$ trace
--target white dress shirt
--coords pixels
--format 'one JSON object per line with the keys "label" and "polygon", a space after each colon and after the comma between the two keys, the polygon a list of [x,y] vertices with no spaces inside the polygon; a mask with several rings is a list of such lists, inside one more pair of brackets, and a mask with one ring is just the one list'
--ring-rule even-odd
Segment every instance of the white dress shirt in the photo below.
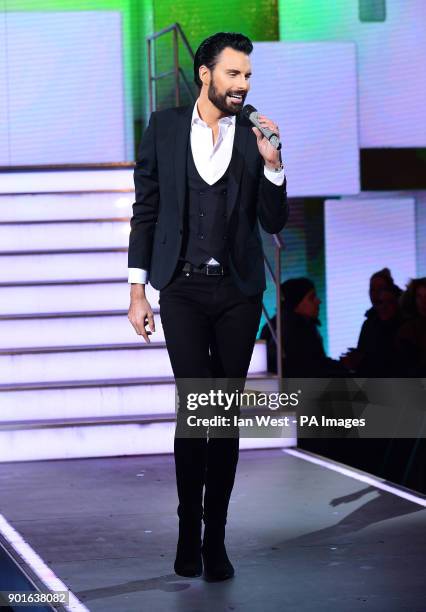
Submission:
{"label": "white dress shirt", "polygon": [[[205,182],[211,185],[218,181],[226,171],[231,160],[234,140],[236,115],[221,118],[218,123],[219,130],[217,140],[213,145],[213,133],[211,128],[200,118],[196,101],[193,111],[191,125],[190,141],[194,162],[198,172]],[[128,283],[135,283],[146,284],[148,280],[148,271],[138,268],[128,268]],[[283,185],[285,176],[283,168],[278,173],[264,167],[264,174],[266,178],[278,186]],[[213,264],[219,264],[214,258],[210,258],[206,263]]]}

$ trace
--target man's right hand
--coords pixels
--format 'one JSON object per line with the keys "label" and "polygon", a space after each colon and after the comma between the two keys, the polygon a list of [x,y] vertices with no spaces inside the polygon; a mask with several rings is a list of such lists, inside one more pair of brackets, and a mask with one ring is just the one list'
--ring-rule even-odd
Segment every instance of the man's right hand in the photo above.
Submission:
{"label": "man's right hand", "polygon": [[[148,335],[155,332],[155,325],[154,316],[150,304],[145,296],[144,285],[138,285],[138,289],[133,289],[134,285],[132,285],[131,297],[131,301],[128,313],[128,318],[130,321],[137,334],[143,336],[146,342],[150,342]],[[145,327],[148,323],[150,331],[147,331]]]}

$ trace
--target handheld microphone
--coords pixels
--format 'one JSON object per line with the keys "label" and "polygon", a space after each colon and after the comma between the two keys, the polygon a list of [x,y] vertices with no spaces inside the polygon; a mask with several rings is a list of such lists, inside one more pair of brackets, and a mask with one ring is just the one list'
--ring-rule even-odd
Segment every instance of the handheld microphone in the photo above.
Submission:
{"label": "handheld microphone", "polygon": [[259,121],[259,114],[257,110],[251,105],[245,105],[242,111],[243,116],[249,120],[253,125],[259,129],[264,136],[268,139],[270,143],[275,149],[280,150],[282,146],[278,135],[267,127],[261,125]]}

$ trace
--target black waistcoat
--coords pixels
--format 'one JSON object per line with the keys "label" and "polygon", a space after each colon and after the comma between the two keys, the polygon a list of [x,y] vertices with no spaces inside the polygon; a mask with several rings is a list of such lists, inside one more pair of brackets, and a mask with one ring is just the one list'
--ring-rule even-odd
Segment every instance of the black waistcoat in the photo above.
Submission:
{"label": "black waistcoat", "polygon": [[208,261],[211,256],[223,265],[227,265],[228,251],[226,230],[227,222],[226,208],[229,165],[223,176],[213,185],[207,184],[197,171],[193,158],[191,145],[189,140],[187,151],[187,195],[183,241],[180,258],[190,262],[197,266]]}

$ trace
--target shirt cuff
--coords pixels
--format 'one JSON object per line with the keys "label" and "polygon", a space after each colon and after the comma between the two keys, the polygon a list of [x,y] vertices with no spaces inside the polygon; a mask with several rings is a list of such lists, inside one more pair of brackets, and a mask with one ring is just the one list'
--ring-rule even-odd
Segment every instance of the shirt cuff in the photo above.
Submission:
{"label": "shirt cuff", "polygon": [[268,169],[265,165],[264,168],[264,176],[274,184],[278,186],[280,186],[284,184],[285,173],[283,168],[278,172]]}
{"label": "shirt cuff", "polygon": [[148,271],[143,269],[137,268],[128,268],[128,282],[129,284],[134,283],[143,284],[147,284],[148,280]]}

